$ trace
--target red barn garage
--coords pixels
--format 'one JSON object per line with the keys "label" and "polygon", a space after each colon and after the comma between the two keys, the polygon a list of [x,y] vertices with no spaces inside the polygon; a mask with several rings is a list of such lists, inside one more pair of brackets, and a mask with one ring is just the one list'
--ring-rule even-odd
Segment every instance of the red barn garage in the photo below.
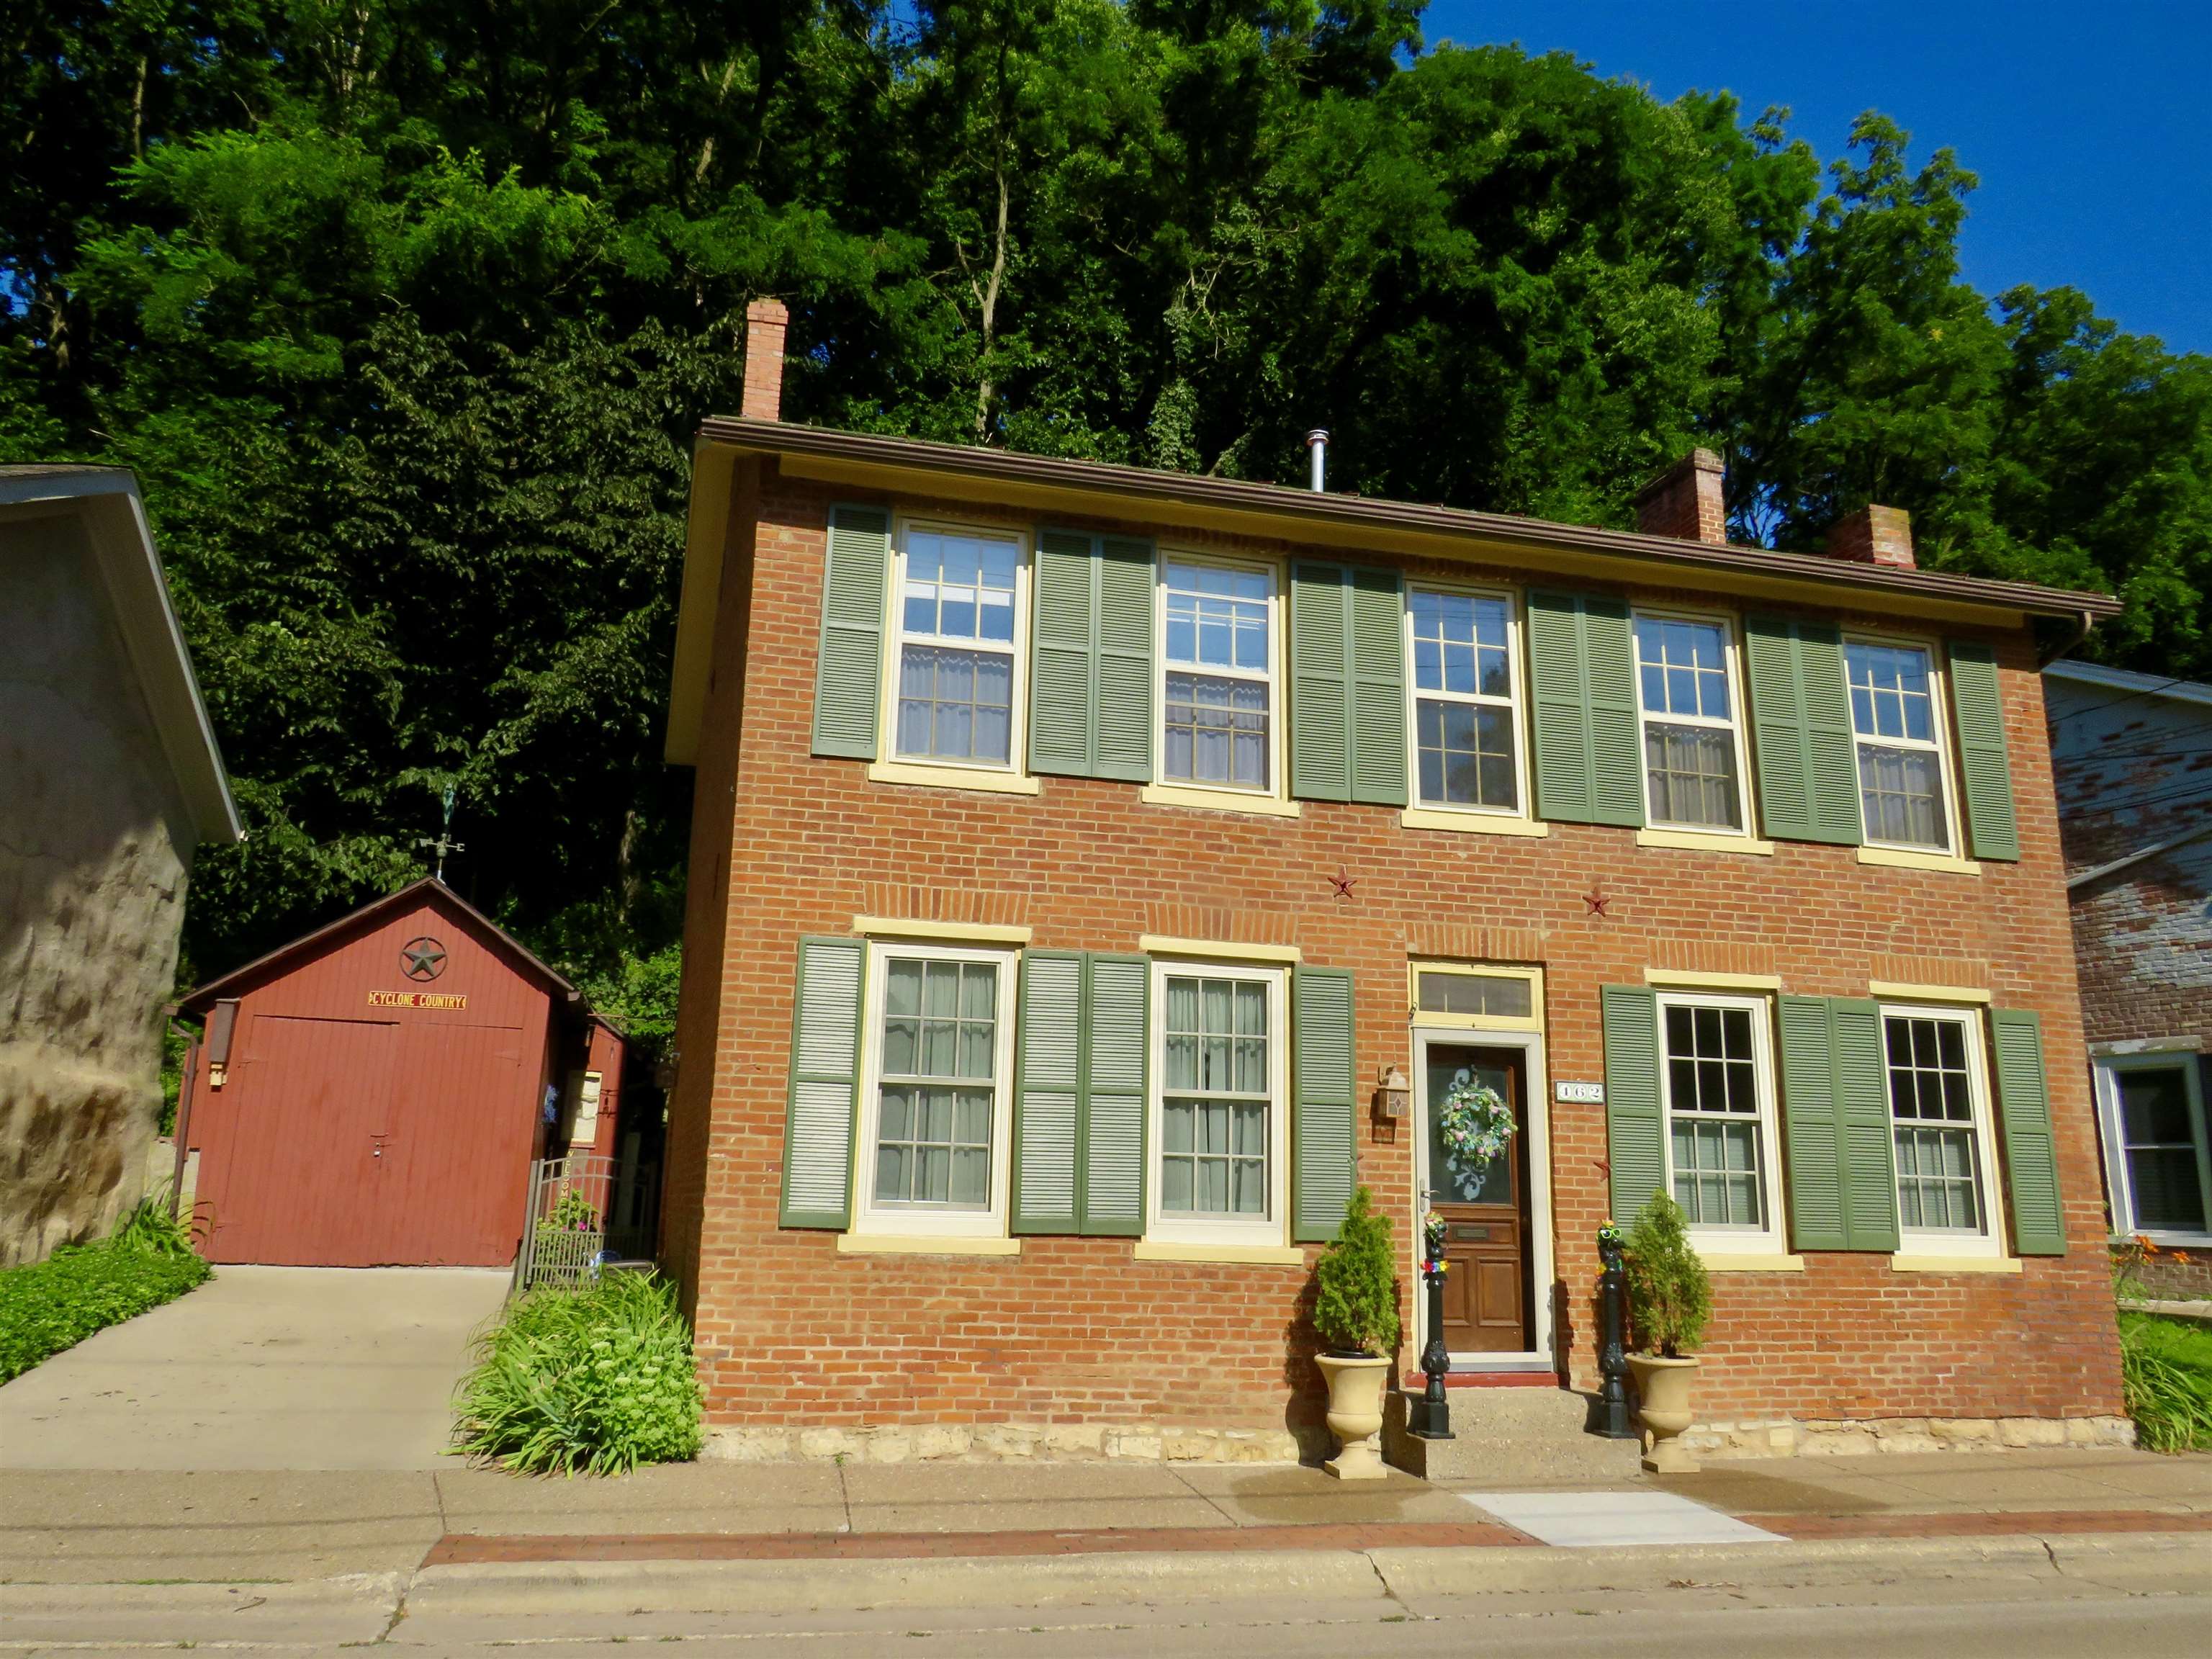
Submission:
{"label": "red barn garage", "polygon": [[203,987],[180,1006],[204,1026],[186,1067],[178,1134],[198,1159],[194,1206],[210,1230],[211,1261],[310,1265],[507,1265],[514,1257],[524,1219],[531,1160],[568,1142],[562,1116],[577,1109],[568,1075],[588,1067],[605,1079],[608,1107],[616,1103],[620,1040],[563,978],[437,879],[423,879]]}

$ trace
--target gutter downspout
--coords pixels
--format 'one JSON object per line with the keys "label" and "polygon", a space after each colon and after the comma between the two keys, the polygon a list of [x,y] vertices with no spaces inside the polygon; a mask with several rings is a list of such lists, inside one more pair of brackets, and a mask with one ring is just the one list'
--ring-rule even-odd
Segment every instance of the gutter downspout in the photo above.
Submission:
{"label": "gutter downspout", "polygon": [[2085,640],[2094,627],[2095,618],[2089,611],[2082,611],[2075,613],[2064,635],[2061,635],[2056,644],[2049,644],[2039,648],[2037,662],[2039,672],[2077,647]]}

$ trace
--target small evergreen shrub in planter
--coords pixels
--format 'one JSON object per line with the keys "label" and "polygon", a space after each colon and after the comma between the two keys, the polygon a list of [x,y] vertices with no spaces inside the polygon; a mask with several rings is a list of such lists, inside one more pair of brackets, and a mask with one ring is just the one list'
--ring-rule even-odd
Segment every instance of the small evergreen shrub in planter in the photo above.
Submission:
{"label": "small evergreen shrub in planter", "polygon": [[1329,1472],[1346,1480],[1384,1478],[1385,1472],[1373,1442],[1383,1422],[1380,1400],[1401,1328],[1389,1218],[1374,1212],[1370,1191],[1363,1185],[1356,1189],[1337,1237],[1316,1266],[1313,1323],[1326,1351],[1316,1358],[1329,1387],[1328,1426],[1340,1443],[1338,1456],[1325,1465]]}
{"label": "small evergreen shrub in planter", "polygon": [[1656,1191],[1636,1218],[1626,1241],[1626,1290],[1633,1337],[1644,1351],[1628,1355],[1628,1364],[1637,1386],[1640,1416],[1650,1440],[1646,1467],[1665,1472],[1689,1472],[1698,1467],[1674,1441],[1692,1422],[1690,1389],[1697,1362],[1686,1352],[1699,1345],[1711,1312],[1711,1289],[1707,1271],[1689,1241],[1683,1211],[1668,1194]]}
{"label": "small evergreen shrub in planter", "polygon": [[520,1473],[620,1474],[644,1463],[690,1461],[700,1449],[702,1395],[694,1364],[690,1329],[676,1305],[672,1287],[651,1273],[614,1272],[579,1291],[550,1287],[530,1291],[510,1306],[478,1341],[476,1364],[457,1391],[456,1449]]}

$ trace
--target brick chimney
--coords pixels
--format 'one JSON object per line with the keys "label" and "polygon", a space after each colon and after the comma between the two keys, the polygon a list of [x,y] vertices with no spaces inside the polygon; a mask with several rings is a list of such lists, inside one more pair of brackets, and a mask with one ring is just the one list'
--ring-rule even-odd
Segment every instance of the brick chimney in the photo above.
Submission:
{"label": "brick chimney", "polygon": [[744,418],[779,421],[788,311],[780,300],[763,296],[748,306],[744,371],[744,375],[741,413]]}
{"label": "brick chimney", "polygon": [[1826,542],[1827,556],[1841,560],[1905,568],[1917,568],[1908,511],[1882,505],[1871,505],[1832,526]]}
{"label": "brick chimney", "polygon": [[1648,534],[1725,545],[1728,537],[1722,460],[1713,451],[1700,447],[1647,483],[1635,497],[1640,531]]}

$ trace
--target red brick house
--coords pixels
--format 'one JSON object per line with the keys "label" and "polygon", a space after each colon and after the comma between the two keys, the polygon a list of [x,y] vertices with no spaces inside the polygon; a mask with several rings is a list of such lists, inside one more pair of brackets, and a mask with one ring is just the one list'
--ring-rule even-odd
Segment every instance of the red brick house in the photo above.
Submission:
{"label": "red brick house", "polygon": [[[1593,1385],[1594,1231],[1667,1188],[1683,1202],[1717,1286],[1698,1401],[1708,1444],[1756,1451],[2124,1434],[2101,1203],[2039,668],[2112,601],[1915,568],[1905,515],[1878,508],[1845,526],[1827,557],[1726,544],[1717,460],[1700,451],[1646,491],[1640,534],[788,425],[776,419],[784,313],[756,305],[744,415],[700,430],[667,753],[698,775],[662,1251],[694,1308],[710,1423],[732,1455],[1054,1451],[1259,1456],[1318,1425],[1318,1389],[1303,1310],[1312,1263],[1361,1182],[1394,1219],[1409,1290],[1424,1202],[1447,1217],[1455,1264],[1443,1334],[1468,1378]],[[1463,1085],[1495,1088],[1516,1115],[1510,1153],[1472,1182],[1432,1131],[1438,1106]],[[1426,1340],[1409,1293],[1403,1368]],[[1408,1116],[1387,1115],[1393,1073],[1407,1084]]]}

